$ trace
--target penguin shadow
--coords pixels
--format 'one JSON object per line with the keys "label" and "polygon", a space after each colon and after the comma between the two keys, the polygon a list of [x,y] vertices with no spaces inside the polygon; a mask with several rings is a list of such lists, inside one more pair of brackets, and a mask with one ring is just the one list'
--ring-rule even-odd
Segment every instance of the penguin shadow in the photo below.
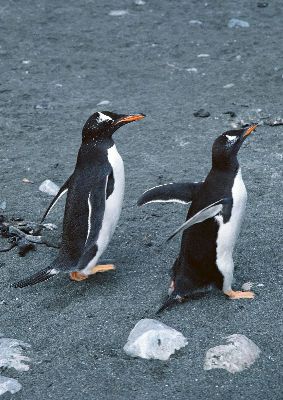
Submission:
{"label": "penguin shadow", "polygon": [[[60,312],[71,307],[73,305],[79,304],[85,300],[85,298],[93,298],[95,301],[95,297],[103,292],[113,290],[113,281],[116,287],[118,278],[116,277],[117,271],[113,272],[103,273],[98,273],[94,276],[90,276],[86,281],[76,282],[69,280],[69,276],[65,274],[53,281],[52,290],[48,299],[46,297],[42,302],[42,308],[48,311]],[[46,285],[50,284],[52,282],[47,282]]]}

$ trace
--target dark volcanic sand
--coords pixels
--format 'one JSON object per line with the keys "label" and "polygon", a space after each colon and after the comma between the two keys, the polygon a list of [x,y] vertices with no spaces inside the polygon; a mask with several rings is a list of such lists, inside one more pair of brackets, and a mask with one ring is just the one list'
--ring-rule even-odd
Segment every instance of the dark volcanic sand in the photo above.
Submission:
{"label": "dark volcanic sand", "polygon": [[[114,137],[125,164],[127,182],[124,206],[119,225],[105,256],[115,260],[118,271],[98,276],[83,283],[72,283],[63,275],[43,284],[22,290],[11,289],[8,284],[48,265],[58,251],[40,245],[37,251],[19,259],[16,249],[0,255],[1,275],[1,331],[4,336],[17,338],[31,344],[31,369],[27,372],[6,371],[5,375],[17,378],[24,387],[12,399],[181,399],[279,399],[281,390],[279,379],[280,346],[279,323],[281,302],[279,259],[279,245],[280,167],[282,156],[279,140],[283,127],[262,126],[243,146],[240,156],[243,175],[249,196],[245,220],[235,252],[235,288],[247,281],[255,282],[255,301],[228,301],[219,291],[161,314],[160,320],[179,330],[188,338],[189,344],[167,362],[131,359],[122,351],[129,333],[138,320],[145,317],[152,318],[167,290],[168,271],[177,253],[180,237],[165,247],[162,241],[185,219],[186,207],[179,205],[150,205],[139,210],[134,203],[145,188],[174,180],[202,180],[209,170],[211,145],[217,135],[230,128],[233,121],[224,111],[235,111],[238,118],[282,117],[282,1],[273,1],[265,8],[257,8],[257,1],[148,1],[140,7],[130,0],[84,1],[1,1],[0,9],[1,137],[1,200],[7,200],[7,216],[21,216],[29,220],[38,220],[52,198],[37,189],[46,177],[61,185],[73,169],[83,124],[92,111],[107,109],[120,112],[142,112],[148,115],[145,120],[122,128]],[[222,337],[239,332],[253,340],[263,350],[259,359],[249,370],[233,375],[224,370],[203,371],[206,350],[223,342]],[[237,17],[250,23],[250,28],[228,29],[228,19]],[[47,220],[57,224],[62,218],[64,204],[62,200]],[[195,118],[192,113],[202,108],[211,113],[209,118]],[[128,9],[128,14],[120,17],[108,15],[110,10]],[[24,176],[34,181],[34,185],[21,183]],[[109,106],[96,106],[102,100],[110,101]],[[203,25],[188,22],[199,19]],[[197,68],[197,72],[188,72],[187,68]],[[231,82],[234,87],[222,88]],[[207,53],[210,57],[197,57]]]}

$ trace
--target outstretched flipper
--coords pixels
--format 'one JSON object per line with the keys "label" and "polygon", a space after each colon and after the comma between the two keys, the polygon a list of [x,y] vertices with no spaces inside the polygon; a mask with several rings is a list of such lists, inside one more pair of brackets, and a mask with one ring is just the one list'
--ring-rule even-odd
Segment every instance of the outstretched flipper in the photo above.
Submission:
{"label": "outstretched flipper", "polygon": [[191,182],[180,182],[178,183],[171,183],[154,187],[144,192],[137,202],[138,206],[141,206],[148,203],[155,202],[177,202],[185,204],[189,203],[192,199],[195,193],[200,187],[204,182],[195,183]]}
{"label": "outstretched flipper", "polygon": [[40,222],[41,223],[43,223],[45,219],[55,205],[58,200],[63,196],[68,189],[72,176],[72,174],[68,179],[63,185],[60,189],[57,194],[52,200],[50,204],[44,214]]}
{"label": "outstretched flipper", "polygon": [[214,217],[222,211],[224,223],[225,222],[230,211],[231,210],[232,198],[224,198],[208,206],[201,210],[193,216],[190,218],[177,229],[167,240],[168,241],[172,239],[175,235],[187,229],[191,226],[195,224],[200,223],[210,218]]}

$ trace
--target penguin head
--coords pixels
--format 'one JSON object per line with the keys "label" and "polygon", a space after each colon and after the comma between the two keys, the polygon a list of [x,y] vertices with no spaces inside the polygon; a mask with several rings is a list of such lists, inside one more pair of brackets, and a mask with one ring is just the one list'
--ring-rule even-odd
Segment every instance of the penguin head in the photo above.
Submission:
{"label": "penguin head", "polygon": [[144,118],[146,116],[143,114],[127,115],[121,114],[117,114],[112,112],[106,111],[101,112],[97,112],[91,115],[86,122],[83,128],[82,133],[82,138],[83,142],[100,140],[111,138],[113,133],[119,128],[124,125],[130,122],[136,121]]}
{"label": "penguin head", "polygon": [[256,124],[248,127],[237,130],[226,131],[215,140],[212,149],[212,155],[213,165],[225,168],[225,166],[230,165],[233,160],[236,160],[238,152],[246,138],[256,129],[257,125]]}

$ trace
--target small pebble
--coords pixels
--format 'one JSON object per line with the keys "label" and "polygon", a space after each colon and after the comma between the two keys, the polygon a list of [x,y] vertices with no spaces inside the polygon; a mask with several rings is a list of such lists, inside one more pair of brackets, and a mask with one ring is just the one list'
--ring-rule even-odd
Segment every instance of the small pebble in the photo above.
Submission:
{"label": "small pebble", "polygon": [[35,105],[34,108],[37,109],[47,109],[51,107],[49,105],[48,102],[44,101],[40,103]]}
{"label": "small pebble", "polygon": [[233,18],[229,20],[228,25],[229,28],[249,28],[250,26],[250,24],[246,21],[241,20],[236,18]]}
{"label": "small pebble", "polygon": [[33,184],[34,182],[28,179],[29,178],[24,178],[23,177],[22,182],[25,183]]}
{"label": "small pebble", "polygon": [[112,16],[123,16],[128,14],[128,10],[113,10],[109,12],[109,15]]}
{"label": "small pebble", "polygon": [[97,104],[98,106],[103,105],[109,105],[110,103],[111,102],[107,100],[103,100],[98,103]]}
{"label": "small pebble", "polygon": [[201,21],[197,20],[190,20],[189,23],[195,25],[200,25],[203,23]]}
{"label": "small pebble", "polygon": [[210,113],[207,111],[203,109],[201,109],[197,111],[192,114],[196,117],[198,117],[205,118],[210,116]]}
{"label": "small pebble", "polygon": [[222,87],[225,89],[231,88],[235,86],[233,83],[230,83],[225,85]]}
{"label": "small pebble", "polygon": [[193,73],[197,73],[198,71],[198,69],[194,67],[190,68],[188,68],[185,70],[191,73],[192,72]]}
{"label": "small pebble", "polygon": [[253,282],[246,282],[242,285],[242,289],[243,291],[247,291],[251,290],[252,286],[253,288]]}

